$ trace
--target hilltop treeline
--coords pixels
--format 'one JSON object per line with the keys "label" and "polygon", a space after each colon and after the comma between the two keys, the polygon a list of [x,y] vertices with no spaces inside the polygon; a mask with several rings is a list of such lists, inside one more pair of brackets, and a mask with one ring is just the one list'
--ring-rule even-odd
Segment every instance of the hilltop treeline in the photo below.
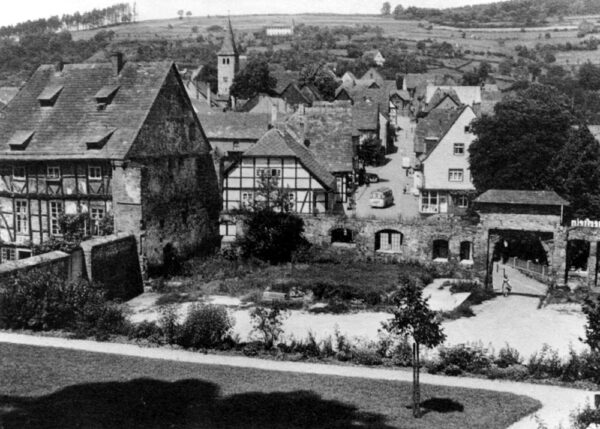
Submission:
{"label": "hilltop treeline", "polygon": [[53,16],[47,19],[29,20],[25,22],[14,25],[0,27],[0,37],[17,36],[28,34],[50,32],[56,32],[62,29],[73,30],[91,29],[131,21],[133,17],[133,12],[129,3],[119,3],[102,9],[93,9],[92,11],[81,13],[67,14],[60,16]]}
{"label": "hilltop treeline", "polygon": [[508,1],[444,9],[437,9],[413,7],[405,8],[398,4],[393,11],[393,17],[400,20],[409,19],[427,20],[432,23],[462,27],[493,26],[532,26],[544,24],[551,17],[561,17],[575,15],[600,14],[600,3],[596,0],[510,0]]}

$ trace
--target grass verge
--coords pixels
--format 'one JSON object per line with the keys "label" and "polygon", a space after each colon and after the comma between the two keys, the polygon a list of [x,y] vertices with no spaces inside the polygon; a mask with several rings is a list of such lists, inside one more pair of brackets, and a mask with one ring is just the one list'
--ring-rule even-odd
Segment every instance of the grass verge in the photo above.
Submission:
{"label": "grass verge", "polygon": [[254,369],[204,365],[110,355],[59,349],[7,344],[0,344],[0,424],[5,428],[59,427],[64,428],[87,427],[136,428],[159,427],[184,428],[337,428],[356,427],[385,429],[390,428],[504,428],[540,407],[539,402],[528,397],[489,391],[422,385],[422,398],[425,415],[420,419],[412,419],[410,409],[411,383],[318,375],[263,371]]}

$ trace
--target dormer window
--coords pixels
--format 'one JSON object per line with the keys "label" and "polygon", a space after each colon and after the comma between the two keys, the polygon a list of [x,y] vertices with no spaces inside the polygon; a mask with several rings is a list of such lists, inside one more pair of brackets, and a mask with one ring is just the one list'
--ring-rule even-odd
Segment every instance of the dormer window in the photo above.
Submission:
{"label": "dormer window", "polygon": [[63,85],[51,85],[47,86],[37,98],[39,102],[41,107],[53,107],[59,95],[63,88]]}
{"label": "dormer window", "polygon": [[96,133],[89,136],[85,139],[86,146],[88,150],[93,149],[99,149],[103,148],[114,132],[116,130],[114,129],[110,130],[100,130]]}
{"label": "dormer window", "polygon": [[59,166],[48,166],[47,168],[47,172],[46,176],[48,180],[59,180],[61,176],[61,171]]}
{"label": "dormer window", "polygon": [[34,134],[34,131],[21,130],[15,132],[12,136],[8,142],[8,144],[11,150],[24,150],[27,146],[31,140]]}
{"label": "dormer window", "polygon": [[100,111],[105,110],[108,105],[111,104],[120,86],[116,85],[105,85],[94,95],[97,105],[97,110]]}

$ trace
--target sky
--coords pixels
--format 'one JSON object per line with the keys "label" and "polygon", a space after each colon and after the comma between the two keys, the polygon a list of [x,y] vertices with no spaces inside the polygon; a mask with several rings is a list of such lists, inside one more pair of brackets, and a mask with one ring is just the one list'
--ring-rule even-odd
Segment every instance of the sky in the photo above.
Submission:
{"label": "sky", "polygon": [[[243,14],[288,13],[350,13],[371,14],[378,13],[384,0],[306,0],[302,1],[294,0],[137,0],[138,20],[157,19],[175,17],[178,9],[190,10],[195,15],[226,15],[229,11],[230,15]],[[0,17],[0,26],[14,24],[19,22],[79,11],[83,12],[96,8],[102,8],[128,0],[24,0],[10,1],[4,0]],[[497,0],[388,0],[393,8],[398,4],[405,6],[434,7],[451,7],[471,4],[490,3]]]}

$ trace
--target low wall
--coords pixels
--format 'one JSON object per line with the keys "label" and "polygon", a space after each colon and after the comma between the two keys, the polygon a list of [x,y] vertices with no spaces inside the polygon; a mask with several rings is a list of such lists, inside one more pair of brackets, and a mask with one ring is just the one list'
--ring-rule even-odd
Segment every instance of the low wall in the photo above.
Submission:
{"label": "low wall", "polygon": [[114,299],[128,300],[143,292],[143,282],[136,240],[133,235],[121,234],[115,234],[82,242],[80,246],[83,251],[87,275],[89,280],[100,283],[107,289],[109,298]]}
{"label": "low wall", "polygon": [[[73,258],[70,254],[60,251],[55,251],[44,254],[35,256],[29,258],[16,261],[10,261],[0,264],[0,281],[36,269],[41,268],[50,270],[57,275],[68,280],[74,280],[80,270],[73,266]],[[80,256],[82,251],[76,250]]]}
{"label": "low wall", "polygon": [[55,251],[25,259],[17,261],[12,261],[0,264],[0,281],[28,271],[34,269],[50,269],[58,276],[68,281],[72,281],[83,278],[102,284],[107,291],[109,298],[127,300],[143,292],[143,284],[137,248],[137,241],[133,235],[111,235],[82,242],[79,248],[70,254],[60,251]]}

